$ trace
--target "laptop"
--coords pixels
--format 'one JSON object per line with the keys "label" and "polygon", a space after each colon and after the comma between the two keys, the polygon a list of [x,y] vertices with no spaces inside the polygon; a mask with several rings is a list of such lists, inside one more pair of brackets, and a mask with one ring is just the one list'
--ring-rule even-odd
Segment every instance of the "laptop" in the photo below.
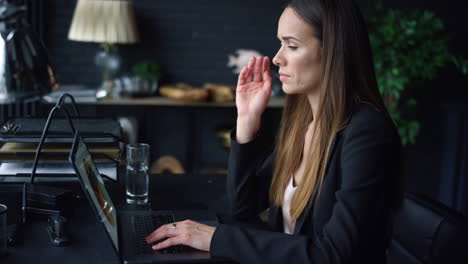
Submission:
{"label": "laptop", "polygon": [[204,223],[211,224],[216,224],[216,215],[207,211],[153,211],[144,209],[140,210],[134,209],[127,210],[117,209],[107,191],[102,177],[99,173],[93,160],[83,139],[77,130],[75,134],[72,148],[69,158],[79,179],[85,194],[107,234],[119,256],[124,263],[169,263],[173,262],[182,263],[188,263],[201,262],[208,263],[225,262],[226,260],[211,257],[209,252],[201,251],[184,246],[177,246],[161,251],[152,251],[151,245],[147,245],[143,238],[163,224],[184,220],[188,218]]}

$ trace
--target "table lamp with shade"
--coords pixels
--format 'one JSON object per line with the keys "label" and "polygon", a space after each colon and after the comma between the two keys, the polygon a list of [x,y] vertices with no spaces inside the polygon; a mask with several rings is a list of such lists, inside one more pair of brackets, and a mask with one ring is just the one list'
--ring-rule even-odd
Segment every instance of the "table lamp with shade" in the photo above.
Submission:
{"label": "table lamp with shade", "polygon": [[91,42],[100,43],[101,48],[96,55],[95,60],[96,65],[102,69],[102,83],[96,94],[97,99],[107,98],[116,96],[113,91],[114,84],[113,82],[114,76],[120,68],[121,60],[115,44],[131,44],[139,41],[139,37],[137,29],[133,5],[130,0],[78,0],[74,13],[68,36],[68,39],[76,41]]}

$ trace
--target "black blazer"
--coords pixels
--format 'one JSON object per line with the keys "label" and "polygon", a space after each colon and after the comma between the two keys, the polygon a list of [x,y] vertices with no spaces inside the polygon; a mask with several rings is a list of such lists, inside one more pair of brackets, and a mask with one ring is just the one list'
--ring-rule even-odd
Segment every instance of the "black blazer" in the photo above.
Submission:
{"label": "black blazer", "polygon": [[266,145],[260,136],[245,144],[232,143],[228,167],[227,192],[230,216],[240,223],[258,223],[258,214],[269,207],[268,223],[265,229],[241,224],[220,224],[213,235],[210,251],[212,256],[226,257],[241,263],[315,263],[319,264],[334,263],[385,263],[387,244],[390,238],[392,218],[392,208],[396,208],[401,200],[400,153],[400,140],[392,121],[387,115],[366,104],[361,104],[343,129],[338,132],[333,141],[327,161],[327,169],[321,193],[317,198],[309,202],[309,207],[296,222],[294,235],[284,234],[281,209],[270,202],[268,198],[268,192],[271,181],[274,158],[273,149],[265,156]]}

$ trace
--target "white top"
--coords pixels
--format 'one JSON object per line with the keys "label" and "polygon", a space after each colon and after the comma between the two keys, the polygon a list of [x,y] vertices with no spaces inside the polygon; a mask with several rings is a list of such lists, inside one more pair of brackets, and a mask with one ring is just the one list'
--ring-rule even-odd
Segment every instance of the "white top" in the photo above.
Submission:
{"label": "white top", "polygon": [[282,210],[283,218],[283,222],[284,232],[287,234],[292,234],[294,233],[295,221],[293,222],[291,218],[290,211],[290,207],[292,198],[297,188],[293,186],[293,177],[291,177],[290,181],[289,181],[284,193],[283,200]]}

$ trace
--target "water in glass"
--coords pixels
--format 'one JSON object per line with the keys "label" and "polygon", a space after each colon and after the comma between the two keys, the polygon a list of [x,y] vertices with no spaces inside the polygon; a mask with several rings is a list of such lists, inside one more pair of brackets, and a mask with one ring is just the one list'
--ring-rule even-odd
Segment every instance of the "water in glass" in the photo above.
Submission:
{"label": "water in glass", "polygon": [[148,201],[149,170],[147,165],[143,163],[127,165],[126,169],[127,173],[126,178],[126,185],[127,203],[134,204],[146,204]]}

